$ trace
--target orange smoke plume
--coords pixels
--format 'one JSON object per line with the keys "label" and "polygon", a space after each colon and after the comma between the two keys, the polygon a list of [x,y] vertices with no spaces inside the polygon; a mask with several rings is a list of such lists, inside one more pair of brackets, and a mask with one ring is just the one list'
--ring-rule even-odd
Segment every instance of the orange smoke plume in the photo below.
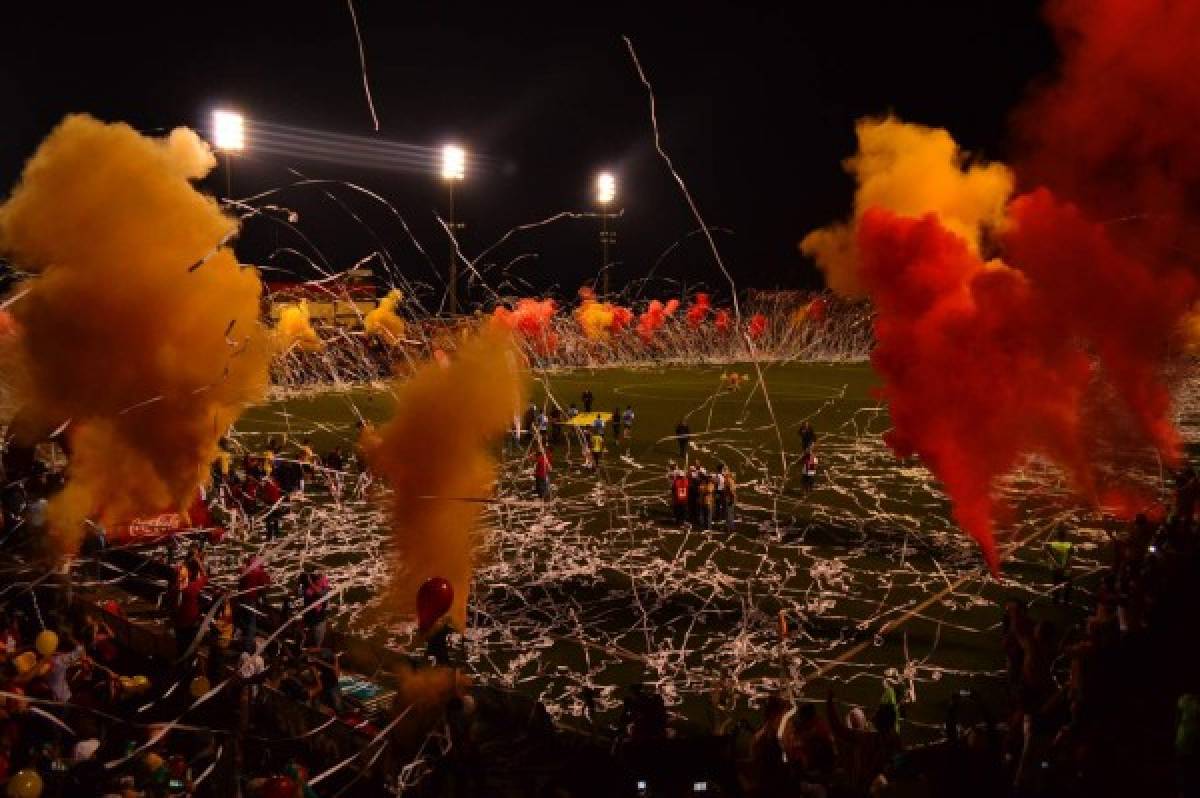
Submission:
{"label": "orange smoke plume", "polygon": [[793,311],[790,320],[790,324],[794,327],[799,327],[809,322],[820,322],[825,318],[826,312],[826,308],[824,300],[818,297],[805,305]]}
{"label": "orange smoke plume", "polygon": [[385,297],[381,299],[377,307],[368,312],[364,318],[364,330],[369,335],[375,335],[392,344],[404,339],[406,332],[406,321],[396,312],[403,299],[403,295],[399,290],[393,289]]}
{"label": "orange smoke plume", "polygon": [[282,351],[290,350],[294,346],[307,351],[322,351],[325,345],[311,325],[311,318],[307,301],[303,300],[298,304],[284,306],[281,310],[279,320],[274,329],[278,349]]}
{"label": "orange smoke plume", "polygon": [[445,366],[433,361],[423,364],[410,379],[395,386],[397,397],[395,416],[378,429],[378,443],[366,452],[372,469],[385,478],[392,490],[392,529],[394,576],[387,590],[386,606],[404,613],[415,613],[416,592],[421,583],[434,576],[447,579],[454,587],[454,602],[450,615],[459,629],[464,628],[479,520],[495,479],[495,459],[492,446],[524,404],[525,383],[509,334],[486,329],[461,344]]}
{"label": "orange smoke plume", "polygon": [[191,130],[177,129],[164,139],[144,137],[125,124],[104,124],[86,115],[68,116],[39,146],[11,197],[0,209],[0,251],[33,276],[17,290],[28,292],[10,306],[21,329],[11,378],[25,424],[21,433],[29,444],[68,421],[73,453],[66,488],[51,501],[48,520],[67,551],[75,546],[84,518],[96,513],[107,524],[188,504],[217,452],[217,442],[244,407],[265,397],[270,349],[267,333],[258,320],[261,284],[255,270],[242,267],[224,243],[236,230],[236,221],[220,212],[214,200],[197,192],[189,181],[203,177],[216,162],[206,146]]}
{"label": "orange smoke plume", "polygon": [[859,298],[867,293],[859,275],[859,258],[855,236],[858,219],[870,208],[882,208],[901,216],[920,217],[933,212],[945,228],[961,237],[973,253],[978,253],[984,232],[1002,226],[1005,204],[1013,188],[1013,174],[1004,164],[968,163],[968,157],[946,131],[905,123],[891,117],[883,119],[863,119],[857,123],[858,153],[844,163],[847,171],[855,177],[858,185],[851,220],[812,232],[801,241],[800,250],[813,258],[824,273],[828,287],[844,297]]}
{"label": "orange smoke plume", "polygon": [[539,300],[530,298],[521,298],[512,310],[502,305],[494,308],[491,325],[511,331],[520,335],[526,344],[539,354],[548,355],[556,351],[559,343],[558,336],[551,327],[556,310],[556,302],[552,299]]}
{"label": "orange smoke plume", "polygon": [[607,302],[600,302],[595,299],[594,292],[585,287],[580,289],[581,304],[575,310],[574,314],[586,338],[593,341],[607,341],[611,335],[623,332],[633,320],[633,313],[627,308]]}

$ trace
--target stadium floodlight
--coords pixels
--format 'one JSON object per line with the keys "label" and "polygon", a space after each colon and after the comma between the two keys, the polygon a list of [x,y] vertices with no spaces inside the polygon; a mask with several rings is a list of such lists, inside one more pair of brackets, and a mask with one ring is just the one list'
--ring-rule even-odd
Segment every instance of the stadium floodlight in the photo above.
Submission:
{"label": "stadium floodlight", "polygon": [[245,148],[244,127],[244,117],[239,113],[226,110],[215,110],[212,115],[213,144],[216,149],[225,152],[240,152]]}
{"label": "stadium floodlight", "polygon": [[442,178],[448,180],[463,180],[465,176],[466,158],[466,150],[456,145],[444,145],[442,152]]}
{"label": "stadium floodlight", "polygon": [[605,172],[598,175],[596,181],[596,201],[602,205],[606,205],[610,203],[615,199],[616,193],[616,178],[610,173]]}

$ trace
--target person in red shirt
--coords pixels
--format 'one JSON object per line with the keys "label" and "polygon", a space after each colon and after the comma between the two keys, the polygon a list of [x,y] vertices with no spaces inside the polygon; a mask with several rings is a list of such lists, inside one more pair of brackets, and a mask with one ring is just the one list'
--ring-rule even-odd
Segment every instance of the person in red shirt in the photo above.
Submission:
{"label": "person in red shirt", "polygon": [[675,468],[670,477],[671,500],[675,522],[680,525],[687,520],[688,512],[689,482],[687,477],[682,470]]}
{"label": "person in red shirt", "polygon": [[176,613],[175,622],[176,640],[180,654],[187,649],[198,634],[203,616],[200,604],[200,595],[207,583],[207,577],[197,560],[190,559],[187,563],[188,580],[186,586],[181,589],[179,606]]}
{"label": "person in red shirt", "polygon": [[550,498],[550,473],[552,469],[551,452],[550,447],[545,447],[538,452],[535,457],[534,475],[535,479],[535,491],[538,497],[544,500]]}
{"label": "person in red shirt", "polygon": [[235,601],[235,622],[240,630],[243,640],[253,640],[256,633],[257,620],[264,603],[266,589],[270,586],[271,580],[262,559],[256,555],[249,559],[238,580],[238,595]]}
{"label": "person in red shirt", "polygon": [[274,476],[266,476],[261,483],[258,494],[264,514],[264,526],[268,540],[273,540],[279,536],[281,519],[284,513],[286,502],[282,491]]}

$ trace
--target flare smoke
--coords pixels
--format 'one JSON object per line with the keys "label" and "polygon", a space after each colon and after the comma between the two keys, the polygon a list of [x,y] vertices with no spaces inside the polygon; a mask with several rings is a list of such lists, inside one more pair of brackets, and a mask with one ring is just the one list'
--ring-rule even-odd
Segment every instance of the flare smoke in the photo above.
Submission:
{"label": "flare smoke", "polygon": [[450,615],[459,629],[464,628],[478,524],[484,502],[493,490],[495,458],[492,447],[523,406],[524,383],[509,333],[487,329],[464,342],[444,365],[433,360],[421,366],[411,378],[396,385],[397,403],[394,417],[378,430],[378,440],[366,449],[371,468],[386,479],[392,491],[393,512],[391,520],[396,568],[385,605],[406,613],[415,613],[415,596],[420,583],[435,576],[447,579],[454,587],[454,602]]}
{"label": "flare smoke", "polygon": [[33,276],[16,290],[28,292],[9,307],[22,332],[15,338],[13,388],[21,409],[14,424],[18,439],[31,444],[68,421],[72,453],[67,487],[51,501],[48,518],[66,550],[73,548],[85,517],[96,516],[109,523],[188,504],[217,452],[217,441],[246,405],[264,398],[270,346],[259,319],[260,280],[254,270],[242,267],[224,243],[235,231],[237,221],[221,213],[213,199],[196,191],[190,181],[204,177],[216,161],[194,132],[180,128],[164,139],[144,137],[125,124],[105,124],[85,115],[68,116],[45,140],[25,168],[22,179],[0,211],[0,251]]}

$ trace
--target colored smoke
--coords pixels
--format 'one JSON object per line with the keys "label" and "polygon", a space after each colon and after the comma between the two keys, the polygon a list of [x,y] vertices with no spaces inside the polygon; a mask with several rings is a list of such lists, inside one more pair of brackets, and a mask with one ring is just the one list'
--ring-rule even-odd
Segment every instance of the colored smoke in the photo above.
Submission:
{"label": "colored smoke", "polygon": [[498,306],[493,310],[492,325],[518,334],[525,344],[541,355],[550,355],[558,349],[559,340],[551,325],[556,311],[556,302],[552,299],[539,300],[530,298],[521,298],[511,310],[504,306]]}
{"label": "colored smoke", "polygon": [[278,350],[285,351],[297,347],[306,351],[319,351],[324,349],[324,343],[313,328],[307,301],[303,300],[297,304],[283,306],[279,320],[274,329]]}
{"label": "colored smoke", "polygon": [[702,325],[707,318],[711,310],[710,297],[707,293],[700,292],[695,295],[692,305],[688,309],[686,313],[686,320],[689,326],[694,329]]}
{"label": "colored smoke", "polygon": [[596,301],[594,292],[587,288],[580,288],[581,304],[575,309],[575,316],[586,338],[593,341],[607,341],[611,335],[623,332],[633,320],[633,314],[629,309],[612,303]]}
{"label": "colored smoke", "polygon": [[767,330],[767,317],[761,313],[756,313],[751,316],[747,326],[747,333],[751,340],[757,341],[761,339]]}
{"label": "colored smoke", "polygon": [[790,317],[790,323],[792,327],[798,328],[810,322],[817,323],[823,320],[826,315],[826,306],[824,300],[818,297],[812,300],[808,303],[794,310]]}
{"label": "colored smoke", "polygon": [[1172,465],[1181,455],[1166,368],[1175,338],[1185,328],[1200,291],[1187,255],[1199,241],[1193,189],[1200,174],[1200,152],[1192,143],[1200,112],[1200,88],[1190,77],[1200,65],[1200,7],[1179,3],[1059,0],[1048,12],[1065,51],[1060,80],[1040,87],[1015,117],[1021,154],[1016,175],[1029,192],[1010,199],[1011,175],[1005,167],[966,163],[947,133],[888,121],[905,133],[886,147],[887,159],[868,158],[879,123],[867,121],[859,126],[860,155],[847,163],[860,181],[851,221],[807,236],[801,247],[816,256],[834,290],[851,295],[869,293],[876,311],[874,365],[886,382],[882,390],[894,424],[887,441],[900,456],[917,454],[946,487],[957,523],[978,540],[993,571],[999,566],[992,528],[1006,514],[996,497],[997,481],[1031,454],[1043,454],[1066,469],[1080,497],[1092,504],[1134,510],[1149,501],[1126,476],[1134,459],[1151,452]]}
{"label": "colored smoke", "polygon": [[652,300],[644,311],[638,318],[636,330],[642,341],[647,344],[651,343],[656,333],[664,327],[666,320],[672,317],[677,310],[680,304],[678,300],[672,299],[664,303],[658,300]]}
{"label": "colored smoke", "polygon": [[12,314],[5,310],[0,310],[0,339],[15,338],[19,331],[19,327]]}
{"label": "colored smoke", "polygon": [[1016,164],[1023,187],[1047,186],[1094,221],[1109,222],[1111,235],[1159,267],[1182,260],[1193,265],[1200,242],[1195,186],[1200,179],[1200,149],[1195,142],[1200,123],[1200,57],[1200,4],[1175,0],[1051,0],[1045,13],[1064,55],[1056,80],[1042,85],[1013,117],[1019,154]]}
{"label": "colored smoke", "polygon": [[364,329],[367,334],[376,336],[393,345],[406,337],[406,322],[397,312],[399,306],[403,299],[403,295],[399,290],[393,289],[381,299],[377,306],[366,314],[364,318]]}
{"label": "colored smoke", "polygon": [[1002,225],[1004,207],[1013,187],[1013,174],[1003,164],[971,164],[947,131],[906,123],[890,117],[882,119],[862,119],[856,126],[859,152],[844,163],[857,182],[852,220],[809,233],[800,243],[801,251],[813,257],[825,275],[827,285],[838,294],[854,299],[866,295],[860,276],[855,230],[856,221],[870,208],[883,208],[901,216],[918,217],[934,212],[946,228],[960,236],[978,254],[984,231]]}
{"label": "colored smoke", "polygon": [[24,443],[33,444],[68,421],[72,452],[66,488],[52,499],[47,517],[64,551],[74,548],[86,516],[98,515],[105,524],[188,505],[217,453],[217,442],[244,407],[265,397],[270,349],[267,332],[259,321],[261,285],[257,272],[238,263],[231,249],[220,245],[236,231],[237,221],[221,213],[215,200],[196,191],[190,181],[203,177],[216,162],[205,144],[190,130],[178,128],[165,138],[144,137],[125,124],[105,124],[85,115],[72,115],[52,131],[26,166],[21,181],[0,211],[0,252],[34,277],[20,284],[10,310],[21,328],[9,377],[21,409],[15,434]]}
{"label": "colored smoke", "polygon": [[395,564],[384,607],[408,614],[415,613],[416,592],[422,581],[435,576],[447,579],[454,587],[454,602],[450,614],[457,628],[464,629],[480,516],[492,493],[495,476],[493,445],[523,407],[525,384],[509,334],[486,329],[463,342],[445,364],[430,360],[418,368],[411,378],[396,384],[396,409],[392,419],[377,429],[378,439],[366,452],[372,470],[383,477],[392,490],[392,555]]}

